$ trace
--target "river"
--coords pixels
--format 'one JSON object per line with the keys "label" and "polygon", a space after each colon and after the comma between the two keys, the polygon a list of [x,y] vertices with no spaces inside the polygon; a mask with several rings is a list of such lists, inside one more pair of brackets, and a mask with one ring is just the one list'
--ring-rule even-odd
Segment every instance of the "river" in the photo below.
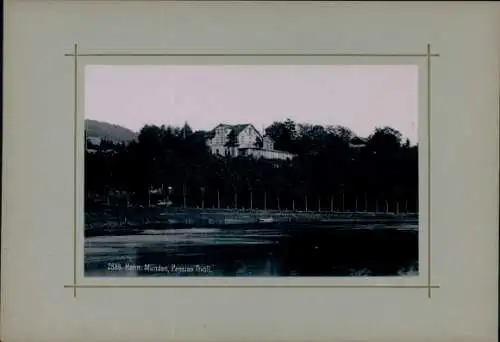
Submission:
{"label": "river", "polygon": [[85,238],[85,276],[89,277],[204,276],[248,277],[311,276],[377,276],[418,275],[418,224],[394,221],[380,224],[357,222],[327,223],[264,223],[252,225],[217,226],[178,228],[142,225],[140,230],[109,234],[94,234]]}

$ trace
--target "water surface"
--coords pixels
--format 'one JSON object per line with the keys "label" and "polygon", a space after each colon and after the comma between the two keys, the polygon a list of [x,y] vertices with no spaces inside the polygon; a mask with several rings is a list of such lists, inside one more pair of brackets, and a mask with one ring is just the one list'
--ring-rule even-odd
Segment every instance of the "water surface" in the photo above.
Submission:
{"label": "water surface", "polygon": [[418,275],[418,223],[397,222],[379,224],[356,222],[330,223],[264,223],[249,225],[226,225],[201,227],[173,228],[167,224],[142,225],[140,229],[116,231],[111,233],[89,235],[85,240],[85,276],[109,276],[114,277],[133,276],[272,276],[377,276]]}

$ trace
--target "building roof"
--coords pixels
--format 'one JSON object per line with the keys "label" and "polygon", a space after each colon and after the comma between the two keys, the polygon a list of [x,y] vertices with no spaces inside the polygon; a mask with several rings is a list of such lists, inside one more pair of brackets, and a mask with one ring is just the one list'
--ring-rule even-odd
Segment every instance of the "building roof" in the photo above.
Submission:
{"label": "building roof", "polygon": [[251,126],[251,124],[237,124],[239,125],[234,125],[230,126],[232,131],[235,135],[239,135],[243,130],[249,126]]}
{"label": "building roof", "polygon": [[263,137],[263,139],[267,139],[271,141],[272,142],[274,142],[274,139],[269,135],[265,134]]}
{"label": "building roof", "polygon": [[220,123],[222,124],[217,124],[219,125],[215,126],[213,130],[214,130],[219,127],[230,127],[230,125],[224,124]]}
{"label": "building roof", "polygon": [[232,132],[234,132],[235,135],[239,135],[246,127],[250,126],[252,127],[258,132],[252,124],[240,124],[234,125],[222,124],[223,123],[219,124],[210,132],[215,132],[216,128],[221,127],[225,127],[230,128]]}

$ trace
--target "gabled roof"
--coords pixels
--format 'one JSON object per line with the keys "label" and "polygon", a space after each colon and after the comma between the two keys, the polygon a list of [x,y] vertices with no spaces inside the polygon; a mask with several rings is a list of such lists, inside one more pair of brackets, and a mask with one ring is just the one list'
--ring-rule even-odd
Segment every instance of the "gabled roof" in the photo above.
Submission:
{"label": "gabled roof", "polygon": [[219,124],[212,129],[215,130],[219,127],[231,127],[230,125],[224,124],[220,123],[222,124]]}
{"label": "gabled roof", "polygon": [[274,143],[275,142],[273,138],[269,135],[265,134],[263,137],[263,139],[267,139]]}
{"label": "gabled roof", "polygon": [[229,125],[223,124],[219,124],[216,126],[211,130],[206,132],[205,136],[207,139],[211,139],[215,136],[216,132],[216,129],[220,127],[229,127]]}
{"label": "gabled roof", "polygon": [[239,125],[234,125],[230,126],[232,131],[235,135],[239,135],[243,130],[249,126],[253,126],[250,124],[237,124]]}
{"label": "gabled roof", "polygon": [[232,132],[236,135],[239,135],[243,130],[249,126],[251,126],[254,130],[260,134],[255,128],[252,124],[240,124],[234,125],[222,124],[223,123],[219,124],[210,132],[215,132],[215,130],[219,127],[221,127],[230,128]]}

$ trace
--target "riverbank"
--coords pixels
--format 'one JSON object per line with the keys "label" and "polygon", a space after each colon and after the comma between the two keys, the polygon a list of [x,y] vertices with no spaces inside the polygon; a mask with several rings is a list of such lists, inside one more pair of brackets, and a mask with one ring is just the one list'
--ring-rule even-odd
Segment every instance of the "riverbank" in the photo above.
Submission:
{"label": "riverbank", "polygon": [[208,227],[213,226],[230,228],[235,226],[242,228],[246,226],[254,226],[260,224],[300,223],[335,224],[349,223],[378,224],[397,222],[413,224],[418,224],[418,214],[404,213],[397,214],[391,213],[348,212],[288,211],[249,209],[215,209],[211,208],[205,209],[198,208],[134,207],[125,208],[113,207],[101,207],[100,210],[88,210],[85,215],[85,224],[86,230],[103,229],[137,229],[146,226],[150,229],[180,228],[195,227]]}

